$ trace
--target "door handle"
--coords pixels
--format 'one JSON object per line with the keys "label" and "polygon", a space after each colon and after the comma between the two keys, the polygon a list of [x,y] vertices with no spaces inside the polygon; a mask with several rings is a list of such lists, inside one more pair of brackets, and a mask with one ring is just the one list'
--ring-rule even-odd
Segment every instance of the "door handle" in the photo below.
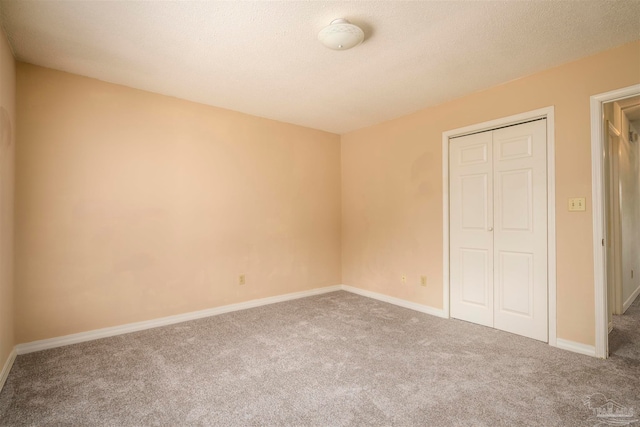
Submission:
{"label": "door handle", "polygon": [[493,227],[488,227],[488,231],[493,231]]}

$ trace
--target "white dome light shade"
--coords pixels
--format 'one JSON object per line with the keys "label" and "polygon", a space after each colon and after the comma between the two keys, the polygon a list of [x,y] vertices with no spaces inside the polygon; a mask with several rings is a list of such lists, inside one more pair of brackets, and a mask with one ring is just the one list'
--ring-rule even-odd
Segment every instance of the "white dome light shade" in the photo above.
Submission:
{"label": "white dome light shade", "polygon": [[336,50],[345,50],[356,46],[364,40],[364,32],[357,26],[352,24],[346,19],[340,18],[332,21],[329,26],[326,27],[321,30],[318,35],[318,40],[328,48]]}

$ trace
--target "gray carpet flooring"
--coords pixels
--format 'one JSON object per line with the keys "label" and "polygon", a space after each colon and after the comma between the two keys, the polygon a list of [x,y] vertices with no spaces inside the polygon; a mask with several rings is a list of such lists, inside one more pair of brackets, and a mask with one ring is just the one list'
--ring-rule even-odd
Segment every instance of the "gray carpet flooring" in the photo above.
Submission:
{"label": "gray carpet flooring", "polygon": [[[614,328],[609,334],[609,349],[611,355],[640,360],[640,298],[639,296],[623,315],[613,316],[613,322]],[[640,413],[640,407],[638,407],[636,412]]]}
{"label": "gray carpet flooring", "polygon": [[[640,342],[619,344],[609,360],[601,360],[560,350],[530,339],[452,319],[442,319],[341,291],[25,355],[19,356],[0,395],[0,425],[149,426],[213,425],[218,426],[347,426],[351,425],[446,426],[592,426],[603,420],[594,416],[593,408],[609,399],[640,413],[640,362],[637,349]],[[624,326],[636,330],[640,322],[639,301],[634,308],[635,323]]]}

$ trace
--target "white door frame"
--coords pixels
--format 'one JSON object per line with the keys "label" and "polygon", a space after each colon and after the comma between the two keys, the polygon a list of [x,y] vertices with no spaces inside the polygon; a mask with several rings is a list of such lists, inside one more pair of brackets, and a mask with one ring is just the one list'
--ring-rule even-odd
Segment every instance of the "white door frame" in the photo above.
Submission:
{"label": "white door frame", "polygon": [[450,293],[449,224],[449,139],[453,137],[488,130],[540,118],[546,118],[547,130],[547,186],[548,230],[547,235],[548,255],[548,341],[550,345],[557,346],[556,327],[556,256],[555,199],[555,134],[554,106],[543,108],[444,132],[442,136],[443,195],[443,311],[446,318],[450,317]]}
{"label": "white door frame", "polygon": [[591,148],[592,170],[592,190],[593,234],[595,305],[595,356],[601,358],[608,358],[608,324],[607,301],[607,285],[605,265],[605,253],[602,242],[605,237],[604,211],[605,207],[604,192],[603,161],[602,156],[604,131],[603,126],[604,113],[603,108],[604,103],[615,101],[634,96],[640,95],[640,84],[596,95],[590,97],[591,113]]}

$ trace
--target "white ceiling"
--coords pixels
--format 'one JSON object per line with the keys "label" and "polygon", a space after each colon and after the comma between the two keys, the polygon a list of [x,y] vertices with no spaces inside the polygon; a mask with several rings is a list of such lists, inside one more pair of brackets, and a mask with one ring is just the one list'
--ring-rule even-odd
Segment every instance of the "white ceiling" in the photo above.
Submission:
{"label": "white ceiling", "polygon": [[[398,1],[169,1],[0,1],[1,21],[18,60],[246,113],[333,132],[342,133],[391,119],[520,77],[605,50],[640,38],[640,1],[514,1],[510,2]],[[317,41],[317,32],[335,18],[344,17],[365,29],[365,43],[349,51],[331,51]]]}

